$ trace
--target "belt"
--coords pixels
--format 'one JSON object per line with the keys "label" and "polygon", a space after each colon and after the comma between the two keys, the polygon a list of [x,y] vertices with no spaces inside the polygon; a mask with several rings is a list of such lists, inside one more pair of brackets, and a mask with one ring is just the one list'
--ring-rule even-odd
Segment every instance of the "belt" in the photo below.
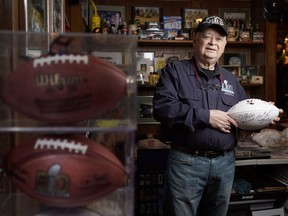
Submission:
{"label": "belt", "polygon": [[193,156],[199,156],[204,157],[210,159],[215,158],[219,156],[223,156],[229,151],[209,151],[193,150],[188,148],[188,147],[176,144],[172,143],[174,144],[171,144],[171,149],[177,151],[184,153],[189,154]]}

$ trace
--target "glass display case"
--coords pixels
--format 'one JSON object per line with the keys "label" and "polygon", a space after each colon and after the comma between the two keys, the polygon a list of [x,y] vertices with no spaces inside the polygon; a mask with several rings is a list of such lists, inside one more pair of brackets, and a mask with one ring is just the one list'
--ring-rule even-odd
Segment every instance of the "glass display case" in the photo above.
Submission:
{"label": "glass display case", "polygon": [[[0,109],[1,114],[0,129],[0,154],[3,164],[9,164],[1,170],[0,213],[7,216],[54,215],[75,215],[134,215],[134,148],[135,132],[137,125],[136,102],[136,52],[137,40],[134,36],[100,35],[79,33],[61,34],[33,33],[2,31],[0,35],[0,88],[1,92]],[[16,148],[29,142],[33,137],[52,135],[68,137],[72,134],[76,134],[97,144],[102,146],[115,156],[125,171],[126,178],[123,185],[94,199],[90,198],[88,204],[72,204],[69,208],[69,197],[64,201],[67,205],[63,208],[43,201],[42,196],[50,196],[46,194],[35,195],[35,189],[19,187],[16,182],[13,169],[8,170],[8,166],[24,171],[26,162],[16,164],[6,156]],[[65,163],[71,167],[75,166],[75,172],[85,175],[79,160],[79,164],[69,164],[69,158]],[[37,174],[30,172],[30,176],[23,180],[34,182]],[[28,158],[28,164],[36,164],[33,158]],[[31,154],[24,151],[18,158]],[[104,168],[95,162],[95,167],[99,166],[99,173]],[[73,184],[72,175],[70,181],[70,187],[78,187]],[[50,149],[47,154],[54,155],[53,150]],[[112,170],[109,175],[116,179]],[[63,151],[71,148],[66,146]],[[59,140],[54,140],[56,146]],[[107,183],[104,175],[103,182]],[[84,62],[85,66],[78,66]],[[47,159],[42,159],[40,164]],[[53,196],[48,198],[54,200]],[[30,152],[35,153],[35,149]]]}

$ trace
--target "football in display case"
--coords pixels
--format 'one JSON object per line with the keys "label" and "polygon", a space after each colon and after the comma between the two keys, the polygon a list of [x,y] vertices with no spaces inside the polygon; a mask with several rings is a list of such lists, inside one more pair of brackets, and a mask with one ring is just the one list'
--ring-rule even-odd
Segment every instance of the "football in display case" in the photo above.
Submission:
{"label": "football in display case", "polygon": [[136,75],[136,56],[137,38],[127,35],[100,35],[81,33],[72,33],[56,34],[0,31],[0,109],[1,113],[0,130],[0,153],[5,150],[5,156],[1,157],[5,166],[5,186],[0,197],[0,212],[8,216],[17,215],[25,216],[36,215],[68,215],[72,212],[76,215],[134,215],[134,143],[137,124],[136,101],[137,86]]}

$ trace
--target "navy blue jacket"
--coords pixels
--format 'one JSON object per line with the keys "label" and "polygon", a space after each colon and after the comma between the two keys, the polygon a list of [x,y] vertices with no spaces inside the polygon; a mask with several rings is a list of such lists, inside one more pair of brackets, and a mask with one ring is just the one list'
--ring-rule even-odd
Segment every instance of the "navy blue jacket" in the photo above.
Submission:
{"label": "navy blue jacket", "polygon": [[245,91],[235,76],[231,72],[216,65],[216,69],[214,74],[209,80],[206,75],[196,63],[192,64],[192,60],[186,60],[184,61],[172,61],[165,66],[161,71],[161,75],[156,87],[153,99],[153,115],[155,119],[161,123],[163,137],[168,141],[174,142],[178,144],[185,145],[194,150],[212,150],[217,151],[230,150],[234,149],[237,144],[236,135],[236,127],[228,134],[209,127],[209,122],[210,114],[209,110],[214,109],[226,111],[239,101],[247,98]]}

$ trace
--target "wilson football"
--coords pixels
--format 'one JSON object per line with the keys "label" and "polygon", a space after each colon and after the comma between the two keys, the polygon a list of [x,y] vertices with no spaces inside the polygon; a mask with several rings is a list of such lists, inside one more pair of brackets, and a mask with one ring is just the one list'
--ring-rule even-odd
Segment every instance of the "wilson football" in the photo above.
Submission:
{"label": "wilson football", "polygon": [[1,97],[4,102],[16,111],[36,120],[52,124],[64,124],[77,122],[90,119],[104,112],[115,105],[126,93],[126,82],[127,76],[122,70],[105,60],[93,55],[85,54],[81,55],[67,54],[60,55],[56,54],[39,57],[32,60],[25,64],[22,64],[5,79],[2,86]]}
{"label": "wilson football", "polygon": [[279,110],[276,106],[271,103],[258,99],[246,99],[239,102],[229,109],[227,113],[232,118],[237,122],[239,128],[245,130],[259,130],[269,125],[279,114]]}
{"label": "wilson football", "polygon": [[118,188],[124,186],[127,178],[126,172],[122,164],[114,154],[105,147],[97,143],[93,140],[80,135],[46,135],[32,138],[15,147],[7,156],[7,172],[9,177],[15,186],[32,198],[38,201],[52,206],[63,207],[71,207],[85,205],[106,195],[113,192]]}

